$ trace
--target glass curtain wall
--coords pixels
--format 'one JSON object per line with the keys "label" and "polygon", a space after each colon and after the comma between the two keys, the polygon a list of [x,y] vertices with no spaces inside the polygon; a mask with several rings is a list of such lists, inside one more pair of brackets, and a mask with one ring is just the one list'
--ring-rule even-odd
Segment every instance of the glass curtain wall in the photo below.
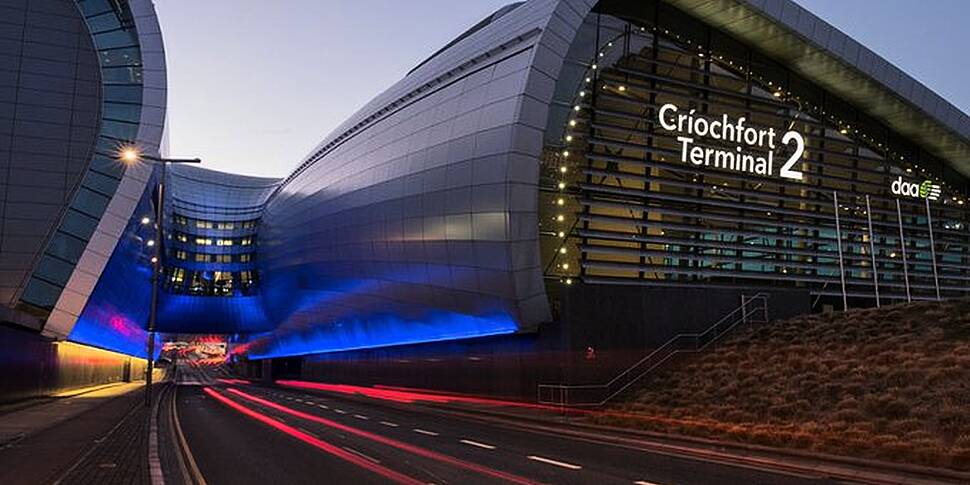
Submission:
{"label": "glass curtain wall", "polygon": [[[543,160],[540,222],[545,272],[550,284],[630,284],[680,286],[801,288],[810,291],[818,301],[840,301],[841,295],[873,304],[878,293],[881,302],[961,296],[970,293],[970,235],[966,197],[969,180],[873,119],[771,59],[671,7],[649,1],[632,9],[629,2],[608,2],[593,13],[598,51],[586,62],[558,143],[548,145]],[[672,130],[659,124],[662,107],[668,125],[679,122],[679,115],[732,124],[743,118],[745,125],[764,132],[753,145],[687,133],[687,124]],[[731,166],[725,154],[766,156],[769,130],[774,133],[772,173],[760,173],[754,164]],[[798,161],[787,168],[802,174],[800,178],[778,176],[780,168],[795,155]],[[801,135],[805,145],[781,138],[791,130]]]}

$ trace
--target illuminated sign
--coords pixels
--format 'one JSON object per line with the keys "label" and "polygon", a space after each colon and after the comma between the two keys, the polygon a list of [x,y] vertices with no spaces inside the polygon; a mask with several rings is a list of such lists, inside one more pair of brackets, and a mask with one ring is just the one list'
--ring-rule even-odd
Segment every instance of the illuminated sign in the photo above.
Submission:
{"label": "illuminated sign", "polygon": [[[692,109],[686,113],[680,112],[675,104],[664,104],[658,111],[659,123],[664,130],[683,134],[676,139],[681,143],[681,161],[697,166],[703,166],[767,176],[775,175],[776,131],[772,128],[757,128],[745,125],[746,117],[741,117],[733,121],[725,114],[719,119],[710,119],[695,115],[696,110]],[[791,156],[780,166],[777,175],[783,178],[803,180],[803,173],[793,169],[804,153],[805,141],[801,134],[795,131],[787,131],[780,139],[780,145],[794,144],[795,149]],[[734,149],[717,148],[705,146],[695,143],[695,137],[712,139],[736,144]]]}
{"label": "illuminated sign", "polygon": [[908,196],[915,198],[925,198],[933,201],[938,200],[941,194],[941,187],[928,179],[919,184],[905,181],[900,175],[891,185],[891,192],[896,195]]}

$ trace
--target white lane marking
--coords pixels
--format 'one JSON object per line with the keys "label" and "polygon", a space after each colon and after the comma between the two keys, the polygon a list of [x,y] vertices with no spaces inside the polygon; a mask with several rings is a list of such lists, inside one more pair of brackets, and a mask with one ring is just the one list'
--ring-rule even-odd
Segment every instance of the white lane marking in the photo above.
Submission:
{"label": "white lane marking", "polygon": [[318,408],[319,407],[323,409],[328,409],[330,408],[326,405],[322,404],[318,404]]}
{"label": "white lane marking", "polygon": [[312,406],[317,405],[313,402],[308,401],[303,404],[305,404],[309,406]]}
{"label": "white lane marking", "polygon": [[540,462],[573,470],[578,470],[582,468],[582,466],[558,461],[534,455],[530,455],[526,457],[531,460]]}
{"label": "white lane marking", "polygon": [[341,409],[336,409],[336,408],[333,410],[339,414],[346,414],[346,411],[345,411]]}
{"label": "white lane marking", "polygon": [[386,421],[381,421],[380,424],[391,427],[398,427],[399,425],[395,423]]}
{"label": "white lane marking", "polygon": [[361,452],[349,447],[345,446],[341,447],[348,451],[366,459],[375,463],[380,463],[380,461]]}
{"label": "white lane marking", "polygon": [[641,480],[639,481],[634,482],[634,485],[658,485],[658,484],[651,482]]}
{"label": "white lane marking", "polygon": [[470,440],[463,439],[459,441],[461,443],[481,448],[485,449],[492,450],[496,449],[496,446],[491,445]]}
{"label": "white lane marking", "polygon": [[319,439],[319,436],[313,432],[302,427],[297,427],[299,430],[315,438]]}
{"label": "white lane marking", "polygon": [[366,416],[358,414],[354,414],[353,417],[363,420],[368,420],[370,419]]}
{"label": "white lane marking", "polygon": [[439,433],[416,428],[412,430],[414,431],[414,432],[430,436],[439,436]]}
{"label": "white lane marking", "polygon": [[305,402],[301,399],[297,398],[296,401],[301,403]]}

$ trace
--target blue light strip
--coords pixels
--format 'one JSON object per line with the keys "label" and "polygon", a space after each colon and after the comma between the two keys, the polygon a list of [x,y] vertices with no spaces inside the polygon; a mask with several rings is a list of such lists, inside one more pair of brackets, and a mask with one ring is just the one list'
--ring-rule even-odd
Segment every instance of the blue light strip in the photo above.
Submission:
{"label": "blue light strip", "polygon": [[481,317],[452,313],[438,312],[426,319],[413,320],[392,316],[387,316],[325,325],[315,328],[309,335],[300,333],[265,335],[254,338],[253,347],[248,353],[250,360],[378,348],[511,334],[519,330],[515,322],[509,315]]}

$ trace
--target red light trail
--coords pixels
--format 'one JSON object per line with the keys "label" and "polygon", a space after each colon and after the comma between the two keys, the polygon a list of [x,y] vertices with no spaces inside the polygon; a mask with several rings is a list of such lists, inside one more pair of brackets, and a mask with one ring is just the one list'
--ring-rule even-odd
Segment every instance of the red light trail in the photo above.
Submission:
{"label": "red light trail", "polygon": [[415,454],[438,461],[495,478],[523,485],[535,485],[539,483],[513,474],[503,472],[473,463],[460,460],[456,458],[359,429],[348,426],[314,415],[286,407],[271,401],[260,398],[236,389],[228,389],[229,392],[259,404],[303,419],[321,424]]}
{"label": "red light trail", "polygon": [[411,485],[422,485],[425,483],[355,455],[340,448],[280,422],[272,418],[237,403],[210,388],[204,388],[204,392],[221,403],[241,413],[315,447],[327,453],[384,477],[396,483]]}

